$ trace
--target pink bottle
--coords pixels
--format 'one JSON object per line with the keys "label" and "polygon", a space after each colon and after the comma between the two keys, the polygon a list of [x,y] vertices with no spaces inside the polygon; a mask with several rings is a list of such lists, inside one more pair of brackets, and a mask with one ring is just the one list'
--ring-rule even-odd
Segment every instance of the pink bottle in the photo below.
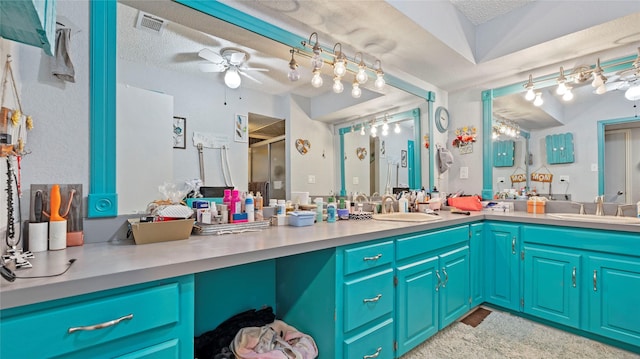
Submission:
{"label": "pink bottle", "polygon": [[237,213],[242,213],[241,208],[241,199],[239,195],[239,191],[234,189],[233,191],[232,189],[231,201],[229,209],[229,222],[233,224],[233,215]]}

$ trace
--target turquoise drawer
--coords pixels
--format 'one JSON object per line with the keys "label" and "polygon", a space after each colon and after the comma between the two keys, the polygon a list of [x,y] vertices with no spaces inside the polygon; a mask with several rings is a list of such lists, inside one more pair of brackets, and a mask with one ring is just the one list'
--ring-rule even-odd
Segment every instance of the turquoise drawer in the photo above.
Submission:
{"label": "turquoise drawer", "polygon": [[[22,348],[23,357],[50,357],[64,354],[127,337],[156,328],[176,324],[179,320],[180,307],[179,286],[178,282],[162,285],[93,300],[72,305],[57,307],[27,314],[4,318],[0,325],[3,343],[10,343],[13,348]],[[70,329],[97,325],[111,322],[123,318],[119,323],[99,329],[92,330]]]}
{"label": "turquoise drawer", "polygon": [[169,341],[155,345],[121,356],[117,357],[117,359],[173,359],[180,357],[179,344],[179,339],[174,339]]}
{"label": "turquoise drawer", "polygon": [[344,331],[348,332],[385,314],[392,312],[394,299],[393,270],[389,269],[351,281],[346,281],[344,285]]}
{"label": "turquoise drawer", "polygon": [[371,268],[375,268],[393,262],[393,241],[386,241],[386,242],[349,248],[344,250],[344,274],[347,275]]}
{"label": "turquoise drawer", "polygon": [[469,226],[465,226],[450,228],[429,233],[421,234],[398,239],[396,246],[396,259],[400,260],[427,253],[432,251],[439,250],[452,245],[467,241],[469,238]]}
{"label": "turquoise drawer", "polygon": [[393,320],[389,319],[370,329],[344,341],[344,358],[365,358],[388,359],[394,358],[393,341],[394,341],[393,324]]}

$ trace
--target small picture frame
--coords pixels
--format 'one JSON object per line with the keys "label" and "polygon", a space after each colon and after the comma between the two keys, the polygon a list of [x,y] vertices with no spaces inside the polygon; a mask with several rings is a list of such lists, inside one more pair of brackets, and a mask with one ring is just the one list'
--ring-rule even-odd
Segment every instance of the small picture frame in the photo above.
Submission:
{"label": "small picture frame", "polygon": [[182,117],[174,116],[173,119],[173,148],[178,149],[186,149],[186,118]]}
{"label": "small picture frame", "polygon": [[237,142],[248,142],[248,121],[246,115],[236,114],[234,120],[234,140]]}
{"label": "small picture frame", "polygon": [[401,150],[401,167],[406,168],[407,166],[407,151],[405,150]]}

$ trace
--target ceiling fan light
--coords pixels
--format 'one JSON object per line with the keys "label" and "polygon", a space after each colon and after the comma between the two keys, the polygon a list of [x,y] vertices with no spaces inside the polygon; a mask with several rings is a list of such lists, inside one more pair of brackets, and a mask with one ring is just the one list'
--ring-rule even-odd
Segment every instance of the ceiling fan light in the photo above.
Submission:
{"label": "ceiling fan light", "polygon": [[637,84],[628,88],[625,92],[625,97],[627,100],[634,101],[640,100],[640,84]]}
{"label": "ceiling fan light", "polygon": [[241,78],[239,74],[237,69],[234,67],[230,67],[226,72],[224,77],[224,81],[227,87],[232,88],[230,89],[235,89],[239,87],[241,83]]}
{"label": "ceiling fan light", "polygon": [[314,88],[318,88],[322,86],[323,84],[323,80],[320,74],[320,70],[318,69],[314,69],[313,74],[314,74],[311,80],[311,83]]}
{"label": "ceiling fan light", "polygon": [[542,94],[541,92],[537,92],[535,96],[535,99],[533,103],[536,106],[541,106],[544,102],[541,96]]}

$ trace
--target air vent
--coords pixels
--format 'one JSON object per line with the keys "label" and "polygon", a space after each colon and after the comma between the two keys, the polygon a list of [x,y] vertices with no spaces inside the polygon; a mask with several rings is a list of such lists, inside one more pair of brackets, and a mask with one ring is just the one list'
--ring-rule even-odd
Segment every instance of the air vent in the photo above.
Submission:
{"label": "air vent", "polygon": [[168,22],[167,20],[153,16],[153,15],[139,11],[136,23],[136,28],[141,29],[152,32],[157,34],[161,34]]}

